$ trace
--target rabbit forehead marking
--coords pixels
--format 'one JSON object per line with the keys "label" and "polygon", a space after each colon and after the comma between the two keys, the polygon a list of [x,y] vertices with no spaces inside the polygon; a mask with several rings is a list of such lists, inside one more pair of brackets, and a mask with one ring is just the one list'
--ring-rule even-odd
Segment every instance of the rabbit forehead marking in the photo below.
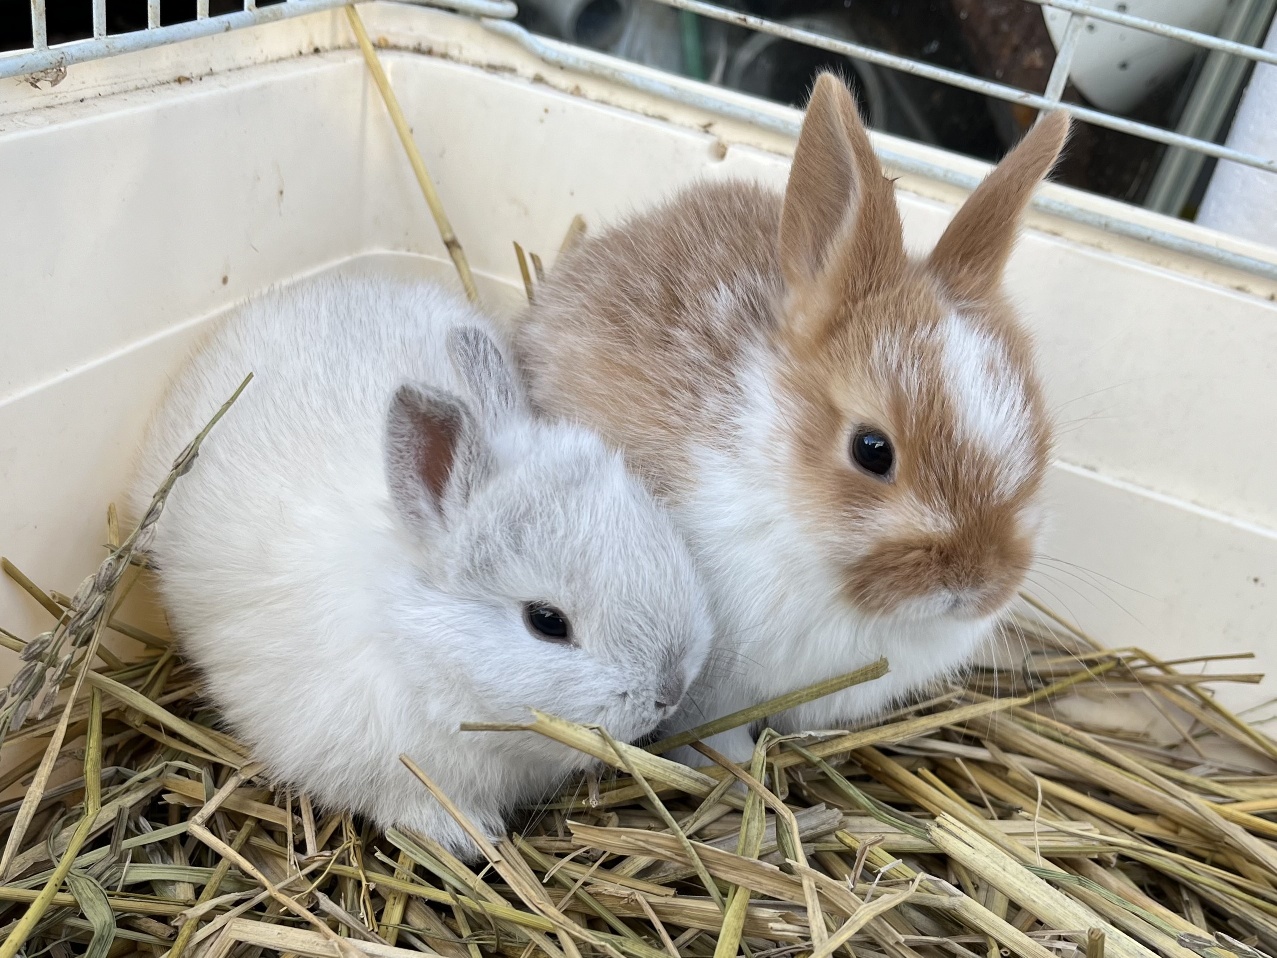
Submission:
{"label": "rabbit forehead marking", "polygon": [[957,311],[948,313],[939,323],[935,333],[941,347],[942,379],[955,415],[956,438],[980,448],[997,466],[997,493],[1004,498],[1014,496],[1017,490],[1032,478],[1035,466],[1032,437],[1029,433],[1031,418],[1030,402],[1022,379],[1015,370],[1004,344]]}
{"label": "rabbit forehead marking", "polygon": [[838,403],[853,423],[863,421],[886,428],[908,464],[912,480],[930,486],[939,503],[957,494],[965,501],[973,491],[954,481],[962,477],[978,478],[977,498],[989,504],[1014,503],[1036,486],[1050,438],[1041,414],[1038,387],[1031,373],[1027,342],[1015,326],[996,311],[986,316],[944,307],[909,324],[890,327],[875,334],[863,385],[842,388]]}

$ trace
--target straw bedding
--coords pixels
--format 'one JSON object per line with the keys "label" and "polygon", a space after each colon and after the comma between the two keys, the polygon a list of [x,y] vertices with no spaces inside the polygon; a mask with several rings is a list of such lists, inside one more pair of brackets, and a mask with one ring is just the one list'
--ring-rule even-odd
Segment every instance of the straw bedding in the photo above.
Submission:
{"label": "straw bedding", "polygon": [[[0,958],[16,955],[389,956],[422,951],[452,958],[660,958],[664,956],[859,958],[1103,958],[1254,958],[1277,950],[1277,743],[1216,704],[1198,676],[1135,649],[1104,650],[1044,610],[1036,626],[1015,626],[1015,667],[983,666],[870,727],[786,739],[764,732],[750,769],[731,766],[706,748],[706,770],[693,771],[594,730],[538,714],[527,728],[598,757],[606,771],[521,816],[482,867],[467,866],[420,834],[376,831],[347,815],[324,814],[301,795],[274,789],[244,747],[223,731],[168,637],[147,634],[117,617],[123,596],[147,577],[143,545],[165,497],[196,454],[201,437],[181,456],[139,530],[124,538],[110,516],[108,557],[73,598],[45,592],[6,561],[3,569],[53,615],[54,629],[29,642],[5,632],[0,640],[28,663],[4,695],[4,790],[26,789],[0,812],[4,848],[0,871]],[[1060,721],[1061,702],[1082,692],[1155,708],[1175,739],[1158,745],[1129,730]],[[112,631],[140,641],[141,654],[123,662],[101,644]],[[796,694],[807,698],[880,674],[890,663]],[[731,720],[747,722],[787,704],[777,700]],[[424,770],[409,762],[425,788],[435,789]]]}

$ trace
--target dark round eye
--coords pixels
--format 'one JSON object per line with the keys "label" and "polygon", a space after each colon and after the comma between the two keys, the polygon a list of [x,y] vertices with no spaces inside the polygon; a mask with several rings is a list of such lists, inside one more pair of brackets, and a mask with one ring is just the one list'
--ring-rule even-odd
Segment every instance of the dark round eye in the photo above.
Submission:
{"label": "dark round eye", "polygon": [[862,469],[876,476],[884,476],[891,471],[894,459],[893,448],[888,438],[881,432],[872,428],[862,428],[856,432],[851,441],[851,457]]}
{"label": "dark round eye", "polygon": [[547,604],[532,602],[524,605],[524,621],[530,632],[538,638],[556,642],[570,642],[572,638],[570,623],[561,611]]}

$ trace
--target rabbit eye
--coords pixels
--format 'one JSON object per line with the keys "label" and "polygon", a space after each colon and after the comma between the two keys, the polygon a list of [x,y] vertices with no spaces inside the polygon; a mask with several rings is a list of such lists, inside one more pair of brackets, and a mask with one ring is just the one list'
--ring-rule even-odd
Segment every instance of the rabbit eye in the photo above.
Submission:
{"label": "rabbit eye", "polygon": [[524,620],[528,629],[535,637],[548,641],[568,643],[572,640],[571,627],[567,617],[559,610],[547,604],[532,602],[524,605]]}
{"label": "rabbit eye", "polygon": [[882,477],[887,475],[893,466],[894,454],[890,440],[881,431],[871,428],[860,428],[851,439],[851,457],[859,467],[873,475]]}

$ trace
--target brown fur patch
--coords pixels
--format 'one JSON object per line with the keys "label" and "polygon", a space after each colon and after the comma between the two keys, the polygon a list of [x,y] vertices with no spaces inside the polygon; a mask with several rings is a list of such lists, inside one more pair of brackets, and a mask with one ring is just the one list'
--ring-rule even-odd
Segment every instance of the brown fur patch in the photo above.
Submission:
{"label": "brown fur patch", "polygon": [[776,323],[781,286],[775,246],[781,197],[757,185],[739,182],[694,186],[666,204],[581,243],[558,262],[517,328],[517,352],[536,406],[584,422],[602,433],[660,493],[678,498],[684,492],[690,443],[717,441],[717,423],[741,404],[735,374],[750,349],[765,342]]}

